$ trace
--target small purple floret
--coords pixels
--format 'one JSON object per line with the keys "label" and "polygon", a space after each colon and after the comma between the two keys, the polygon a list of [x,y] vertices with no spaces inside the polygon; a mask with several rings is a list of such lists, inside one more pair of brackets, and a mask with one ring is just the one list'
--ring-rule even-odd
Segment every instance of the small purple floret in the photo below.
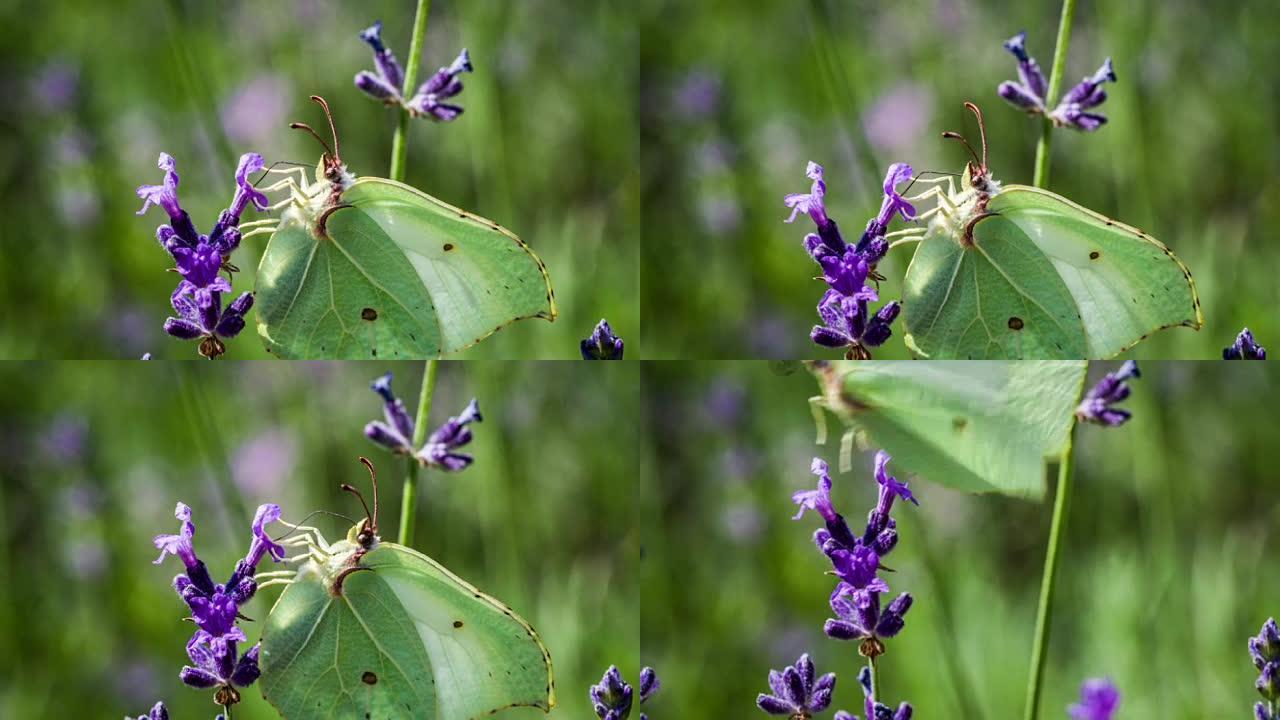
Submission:
{"label": "small purple floret", "polygon": [[1091,679],[1084,682],[1081,688],[1081,697],[1079,702],[1070,706],[1068,712],[1073,720],[1112,720],[1115,713],[1120,703],[1120,692],[1109,679]]}
{"label": "small purple floret", "polygon": [[606,319],[601,319],[590,336],[580,341],[580,352],[584,360],[622,360],[624,353],[624,341],[615,335],[610,325]]}
{"label": "small purple floret", "polygon": [[1251,331],[1246,326],[1238,335],[1233,345],[1223,350],[1223,360],[1266,360],[1266,349],[1257,343]]}
{"label": "small purple floret", "polygon": [[1131,390],[1127,380],[1139,377],[1140,373],[1135,360],[1124,361],[1119,370],[1107,374],[1093,387],[1089,390],[1074,413],[1079,420],[1113,427],[1121,425],[1131,418],[1131,412],[1111,406],[1128,398]]}

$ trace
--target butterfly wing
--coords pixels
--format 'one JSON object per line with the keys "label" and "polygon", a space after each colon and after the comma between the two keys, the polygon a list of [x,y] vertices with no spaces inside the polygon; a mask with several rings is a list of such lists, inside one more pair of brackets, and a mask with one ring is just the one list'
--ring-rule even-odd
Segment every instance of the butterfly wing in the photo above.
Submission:
{"label": "butterfly wing", "polygon": [[554,703],[550,656],[531,626],[503,604],[487,596],[419,552],[391,543],[384,543],[361,559],[360,565],[371,569],[346,575],[340,595],[334,595],[316,573],[301,572],[280,597],[267,620],[262,637],[263,695],[287,718],[356,718],[458,720],[486,717],[506,707],[533,706],[549,710]]}
{"label": "butterfly wing", "polygon": [[969,245],[935,226],[917,248],[904,279],[903,304],[906,343],[916,352],[932,359],[1087,358],[1084,329],[1068,289],[1047,257],[1028,240],[1022,229],[999,216],[981,220],[982,234],[974,232],[974,241]]}
{"label": "butterfly wing", "polygon": [[[1088,354],[1080,357],[1109,358],[1135,345],[1157,330],[1182,325],[1198,329],[1203,320],[1195,285],[1188,269],[1166,246],[1140,230],[1102,216],[1053,193],[1036,188],[1015,185],[1007,187],[989,201],[987,209],[1021,229],[1050,261],[1070,292],[1084,325]],[[988,220],[979,220],[974,233],[980,236]]]}
{"label": "butterfly wing", "polygon": [[916,473],[933,482],[970,492],[998,492],[1021,497],[1039,498],[1044,493],[1044,462],[1062,455],[1073,419],[1072,410],[1078,400],[1085,380],[1085,361],[1034,361],[1006,363],[956,361],[943,363],[925,362],[832,362],[815,368],[825,406],[862,434],[871,446],[885,448],[904,471]]}
{"label": "butterfly wing", "polygon": [[551,284],[542,261],[518,237],[492,222],[457,208],[406,185],[386,179],[364,177],[343,193],[342,200],[364,213],[386,233],[411,264],[434,307],[439,326],[442,352],[451,353],[475,344],[514,321],[537,317],[553,321],[557,313]]}
{"label": "butterfly wing", "polygon": [[434,358],[441,353],[440,327],[430,298],[411,263],[374,221],[358,210],[343,208],[328,218],[329,239],[319,240],[300,222],[286,222],[272,235],[260,262],[256,284],[257,328],[267,350],[283,358]]}

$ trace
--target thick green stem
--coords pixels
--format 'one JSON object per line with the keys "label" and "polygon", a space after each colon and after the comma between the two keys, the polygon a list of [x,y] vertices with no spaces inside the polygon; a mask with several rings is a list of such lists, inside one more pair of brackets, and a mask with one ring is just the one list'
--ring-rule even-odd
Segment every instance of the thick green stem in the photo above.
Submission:
{"label": "thick green stem", "polygon": [[[415,85],[421,58],[430,4],[430,0],[418,0],[409,53],[405,67],[404,85],[402,89],[402,97],[410,98]],[[405,178],[405,172],[407,152],[407,138],[410,116],[406,109],[399,108],[396,128],[393,137],[392,155],[388,179],[403,182]]]}
{"label": "thick green stem", "polygon": [[1037,720],[1038,710],[1050,634],[1051,616],[1056,582],[1056,573],[1068,510],[1072,479],[1074,424],[1066,448],[1059,462],[1054,508],[1044,565],[1032,653],[1024,716],[1024,720]]}
{"label": "thick green stem", "polygon": [[[407,472],[403,490],[399,528],[398,543],[407,547],[413,547],[413,541],[417,493],[416,489],[420,465],[417,459],[411,456],[407,461]],[[437,377],[437,360],[428,360],[425,365],[419,400],[417,408],[412,443],[412,447],[419,448],[424,441]]]}
{"label": "thick green stem", "polygon": [[[1047,103],[1058,97],[1061,88],[1072,28],[1072,21],[1076,4],[1075,0],[1064,0],[1062,10],[1046,99]],[[1051,138],[1054,127],[1052,121],[1045,117],[1042,122],[1041,136],[1037,144],[1033,182],[1034,187],[1046,188],[1049,177]]]}

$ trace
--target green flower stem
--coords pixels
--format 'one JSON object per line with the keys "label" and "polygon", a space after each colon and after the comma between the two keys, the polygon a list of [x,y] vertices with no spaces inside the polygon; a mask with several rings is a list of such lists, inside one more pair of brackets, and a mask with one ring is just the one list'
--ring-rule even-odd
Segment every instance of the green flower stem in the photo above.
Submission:
{"label": "green flower stem", "polygon": [[[418,0],[409,53],[405,67],[405,76],[402,97],[409,98],[415,85],[421,58],[430,4],[430,0]],[[407,110],[399,108],[396,128],[393,137],[392,155],[389,174],[389,179],[404,182],[405,172],[407,152],[407,138],[410,116]]]}
{"label": "green flower stem", "polygon": [[[414,524],[416,511],[417,482],[420,465],[417,458],[410,456],[407,461],[407,474],[403,488],[398,543],[407,547],[413,547]],[[416,414],[412,443],[412,447],[419,448],[424,442],[436,382],[438,361],[429,359],[425,364],[421,389]]]}
{"label": "green flower stem", "polygon": [[1050,625],[1055,587],[1056,573],[1068,510],[1072,479],[1073,459],[1073,444],[1075,429],[1074,424],[1068,438],[1068,445],[1059,462],[1054,508],[1043,571],[1024,715],[1024,720],[1036,720],[1038,711],[1050,632]]}
{"label": "green flower stem", "polygon": [[868,666],[870,671],[871,693],[873,700],[877,702],[882,702],[879,691],[880,679],[877,665],[876,656],[873,655],[868,657]]}
{"label": "green flower stem", "polygon": [[[1058,97],[1061,87],[1070,40],[1076,0],[1064,0],[1057,37],[1056,45],[1046,99],[1047,103]],[[1033,180],[1033,186],[1041,188],[1047,187],[1049,176],[1051,138],[1054,127],[1052,121],[1047,117],[1043,119],[1041,136],[1037,144]]]}

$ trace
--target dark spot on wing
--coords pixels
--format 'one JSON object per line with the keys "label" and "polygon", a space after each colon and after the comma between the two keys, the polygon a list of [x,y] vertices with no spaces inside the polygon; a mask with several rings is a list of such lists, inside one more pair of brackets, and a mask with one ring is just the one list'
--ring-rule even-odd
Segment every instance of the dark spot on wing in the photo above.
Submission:
{"label": "dark spot on wing", "polygon": [[373,321],[377,319],[378,315],[375,309],[368,307],[364,307],[361,312],[361,319],[368,321]]}
{"label": "dark spot on wing", "polygon": [[1091,260],[1095,260],[1100,258],[1100,252],[1096,251],[1091,251],[1093,252],[1090,252],[1089,256]]}
{"label": "dark spot on wing", "polygon": [[1013,316],[1008,319],[1008,327],[1012,330],[1018,331],[1024,328],[1024,322],[1020,317]]}
{"label": "dark spot on wing", "polygon": [[443,250],[446,252],[453,250],[455,246],[451,243],[446,243],[444,244],[443,245]]}
{"label": "dark spot on wing", "polygon": [[362,682],[369,685],[373,685],[377,683],[378,680],[376,674],[371,671],[364,671],[361,677]]}
{"label": "dark spot on wing", "polygon": [[453,620],[453,627],[456,628],[460,628],[464,625],[463,621],[459,620],[455,620],[454,622]]}
{"label": "dark spot on wing", "polygon": [[966,418],[957,416],[952,421],[953,428],[958,431],[962,430],[966,427],[968,422]]}

